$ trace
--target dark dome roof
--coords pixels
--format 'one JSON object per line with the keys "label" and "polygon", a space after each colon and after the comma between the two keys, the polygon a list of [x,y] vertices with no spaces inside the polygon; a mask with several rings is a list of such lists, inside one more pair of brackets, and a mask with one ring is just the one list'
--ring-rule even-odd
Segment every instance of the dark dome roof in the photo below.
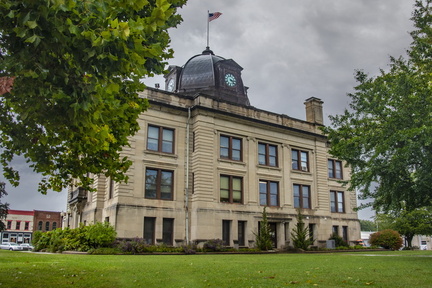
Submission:
{"label": "dark dome roof", "polygon": [[194,56],[187,61],[182,70],[180,78],[179,85],[180,90],[184,90],[202,88],[206,88],[215,86],[215,81],[214,64],[220,61],[225,59],[219,56],[214,55],[214,53],[207,47],[202,53]]}

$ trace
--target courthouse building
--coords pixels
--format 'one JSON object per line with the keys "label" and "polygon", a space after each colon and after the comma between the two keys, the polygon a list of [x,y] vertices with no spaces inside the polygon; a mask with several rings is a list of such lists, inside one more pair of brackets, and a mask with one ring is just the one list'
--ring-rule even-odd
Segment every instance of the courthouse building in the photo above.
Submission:
{"label": "courthouse building", "polygon": [[[93,175],[96,192],[90,193],[79,187],[70,187],[67,216],[65,225],[73,228],[82,223],[93,223],[97,221],[109,221],[115,228],[119,238],[143,237],[150,244],[164,243],[175,246],[190,242],[201,243],[210,239],[222,239],[227,246],[253,247],[265,206],[275,247],[280,248],[292,245],[291,232],[295,225],[297,210],[301,211],[317,246],[323,246],[334,231],[349,242],[360,239],[360,227],[357,214],[355,192],[348,191],[338,182],[350,178],[350,172],[339,159],[334,159],[328,154],[329,145],[327,139],[320,130],[323,124],[323,101],[313,97],[305,100],[306,121],[260,109],[251,105],[241,75],[242,67],[233,60],[219,57],[208,48],[200,54],[192,56],[183,67],[171,66],[166,76],[165,90],[148,88],[140,94],[149,100],[150,108],[139,117],[140,130],[130,141],[131,147],[125,147],[123,152],[133,163],[128,173],[129,183],[116,183],[100,175]],[[271,101],[271,95],[261,95]],[[290,103],[300,107],[304,103]]]}

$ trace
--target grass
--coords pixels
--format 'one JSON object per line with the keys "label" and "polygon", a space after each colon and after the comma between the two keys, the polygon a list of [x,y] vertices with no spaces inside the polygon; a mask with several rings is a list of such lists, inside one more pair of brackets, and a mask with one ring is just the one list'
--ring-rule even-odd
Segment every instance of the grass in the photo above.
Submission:
{"label": "grass", "polygon": [[348,287],[431,287],[432,277],[430,270],[432,263],[432,251],[363,252],[359,253],[288,254],[198,255],[83,255],[31,253],[0,250],[0,287],[148,287]]}

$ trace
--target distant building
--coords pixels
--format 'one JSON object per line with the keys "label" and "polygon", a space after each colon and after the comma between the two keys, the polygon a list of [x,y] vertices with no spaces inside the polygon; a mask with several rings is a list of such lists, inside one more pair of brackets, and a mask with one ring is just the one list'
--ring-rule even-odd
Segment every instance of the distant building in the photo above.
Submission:
{"label": "distant building", "polygon": [[[360,238],[360,226],[356,210],[356,195],[341,185],[339,180],[349,180],[351,171],[340,161],[331,157],[328,152],[328,141],[319,128],[323,125],[322,100],[312,97],[305,101],[306,121],[262,110],[251,106],[241,76],[242,68],[235,61],[217,56],[208,48],[200,54],[195,55],[182,66],[170,66],[166,79],[166,91],[148,88],[141,95],[149,100],[150,108],[139,117],[140,131],[130,139],[130,147],[125,147],[122,154],[134,162],[128,173],[129,183],[115,183],[102,175],[93,175],[95,192],[91,193],[73,185],[69,190],[66,226],[73,228],[83,224],[106,221],[114,226],[120,238],[142,237],[150,244],[164,243],[175,246],[190,242],[200,243],[212,239],[222,239],[227,246],[253,247],[262,216],[263,207],[267,207],[268,219],[272,233],[274,247],[281,248],[291,245],[291,232],[296,222],[296,216],[298,208],[303,215],[317,246],[325,246],[326,240],[336,232],[348,242],[352,243]],[[286,99],[292,105],[298,105],[287,94]],[[261,96],[272,102],[272,95]]]}
{"label": "distant building", "polygon": [[19,210],[13,210],[9,209],[6,221],[6,230],[0,233],[0,243],[8,242],[12,242],[20,244],[23,243],[31,243],[33,232],[38,231],[50,231],[61,227],[62,220],[60,212],[44,211],[35,210],[31,211]]}
{"label": "distant building", "polygon": [[54,230],[58,228],[62,228],[62,219],[61,212],[45,211],[34,210],[34,219],[35,227],[34,231],[40,231],[44,232]]}

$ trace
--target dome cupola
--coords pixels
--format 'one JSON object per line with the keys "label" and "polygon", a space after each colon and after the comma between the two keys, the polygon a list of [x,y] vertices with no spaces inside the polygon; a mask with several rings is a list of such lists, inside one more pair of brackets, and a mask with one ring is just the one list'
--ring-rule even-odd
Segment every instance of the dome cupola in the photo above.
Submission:
{"label": "dome cupola", "polygon": [[165,76],[166,82],[166,90],[186,95],[193,96],[199,94],[203,94],[219,100],[246,106],[250,105],[247,95],[247,87],[244,87],[240,72],[244,69],[232,59],[226,59],[216,55],[208,47],[202,53],[194,56],[187,61],[182,67],[174,66],[169,66],[169,73]]}

